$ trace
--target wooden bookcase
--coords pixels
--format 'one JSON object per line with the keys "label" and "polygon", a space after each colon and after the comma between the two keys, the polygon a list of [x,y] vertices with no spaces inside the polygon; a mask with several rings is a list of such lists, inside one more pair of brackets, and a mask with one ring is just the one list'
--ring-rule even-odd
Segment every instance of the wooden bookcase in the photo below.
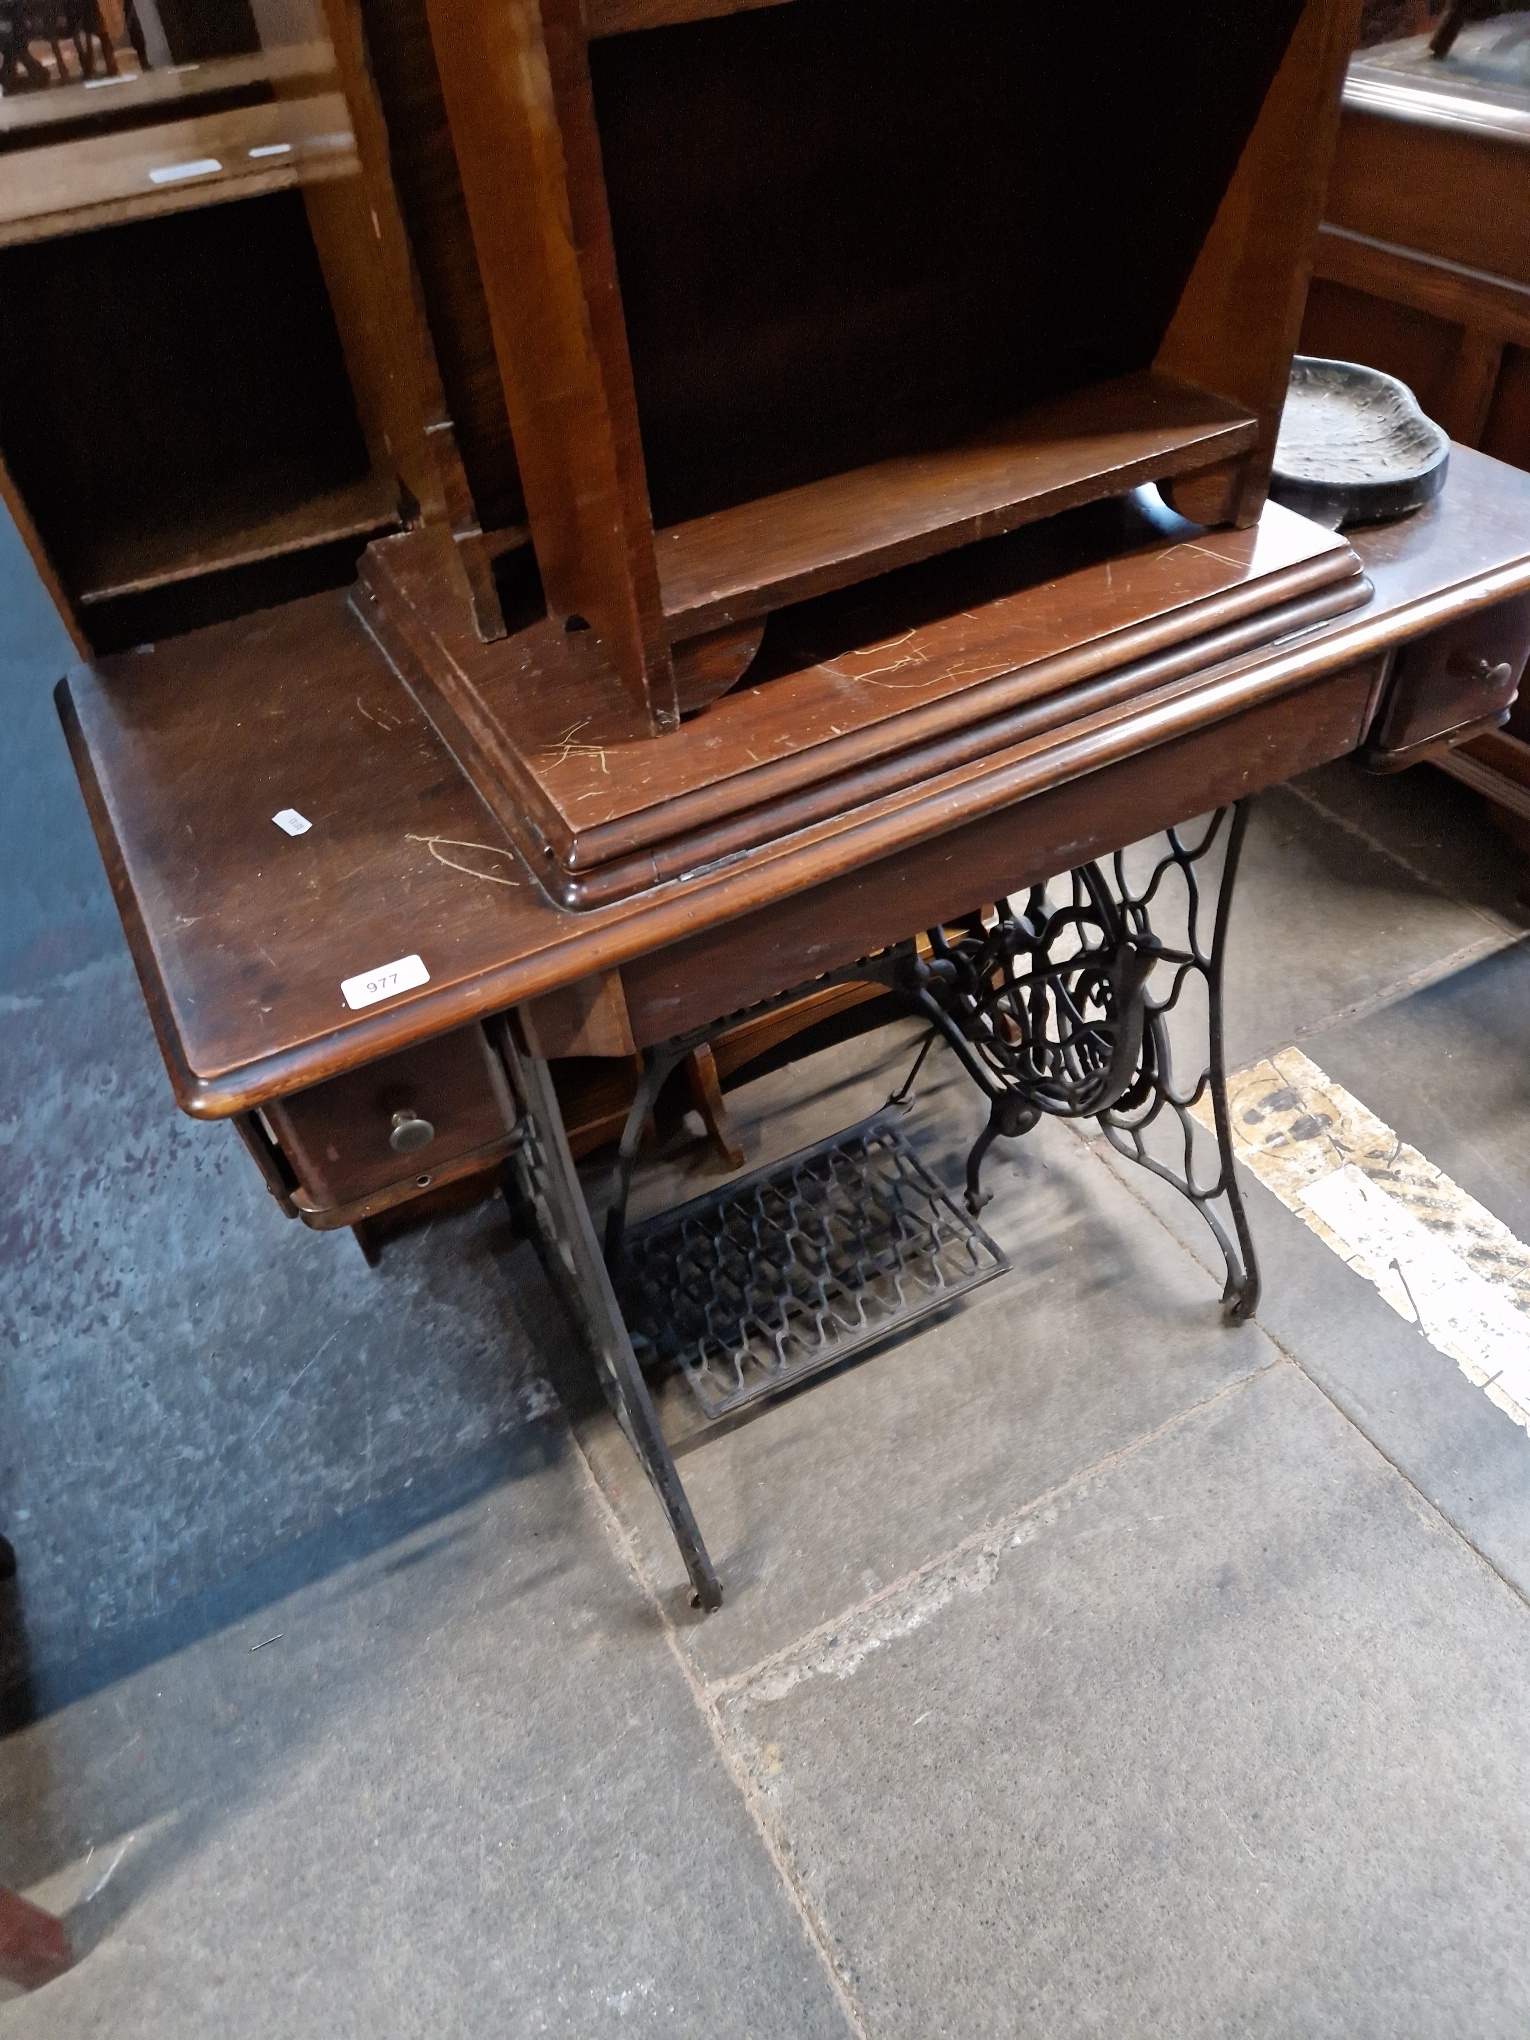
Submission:
{"label": "wooden bookcase", "polygon": [[745,670],[769,612],[1149,481],[1199,523],[1245,525],[1259,515],[1303,299],[1357,0],[1276,0],[1257,10],[1195,0],[1164,18],[1137,5],[1020,9],[1010,0],[583,0],[488,8],[478,0],[425,0],[543,584],[555,620],[590,627],[646,729],[661,734]]}
{"label": "wooden bookcase", "polygon": [[343,0],[293,30],[301,10],[277,10],[289,38],[263,47],[256,15],[241,3],[208,22],[189,14],[169,65],[0,97],[0,462],[6,499],[85,647],[104,650],[155,637],[348,575],[367,540],[421,519],[477,529],[454,446],[389,172],[387,137],[364,57],[359,19]]}

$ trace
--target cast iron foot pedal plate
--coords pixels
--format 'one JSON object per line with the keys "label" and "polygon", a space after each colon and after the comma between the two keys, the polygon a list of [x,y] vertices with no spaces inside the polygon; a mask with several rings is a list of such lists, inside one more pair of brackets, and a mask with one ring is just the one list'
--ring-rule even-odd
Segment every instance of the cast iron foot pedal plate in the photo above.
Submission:
{"label": "cast iron foot pedal plate", "polygon": [[1010,1260],[917,1159],[891,1113],[883,1112],[842,1133],[629,1229],[615,1283],[633,1338],[682,1368],[708,1419],[718,1419],[890,1336],[1009,1269]]}

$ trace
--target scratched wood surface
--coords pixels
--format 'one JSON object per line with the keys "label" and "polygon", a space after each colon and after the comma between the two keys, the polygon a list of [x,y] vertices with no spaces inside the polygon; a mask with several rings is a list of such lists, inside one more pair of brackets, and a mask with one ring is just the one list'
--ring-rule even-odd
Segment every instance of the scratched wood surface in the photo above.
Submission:
{"label": "scratched wood surface", "polygon": [[[549,874],[586,874],[750,814],[758,818],[731,847],[769,835],[772,806],[898,755],[916,777],[920,749],[951,733],[1269,610],[1267,638],[1285,629],[1277,605],[1357,576],[1357,561],[1345,542],[1274,505],[1254,530],[1207,534],[1166,512],[1151,492],[1144,492],[777,614],[747,683],[657,743],[639,734],[592,637],[545,622],[485,647],[440,563],[441,542],[423,533],[374,548],[363,565],[362,613],[474,782],[536,862],[546,849]],[[572,905],[598,896],[568,886],[559,895]],[[846,806],[864,796],[858,787],[835,796]],[[612,886],[651,883],[640,871]]]}
{"label": "scratched wood surface", "polygon": [[[1314,741],[1331,756],[1357,742],[1354,673],[1390,646],[1530,591],[1530,477],[1458,448],[1447,493],[1413,519],[1356,537],[1375,594],[1369,605],[1294,640],[1139,701],[1129,715],[1020,745],[631,900],[578,914],[557,907],[468,785],[339,592],[74,673],[60,688],[61,711],[178,1100],[195,1114],[220,1117],[602,969],[653,970],[660,950],[718,932],[729,955],[763,958],[758,915],[791,913],[806,956],[851,887],[863,931],[865,888],[919,916],[907,873],[926,864],[947,872],[952,913],[987,895],[959,849],[963,829],[979,831],[990,863],[1011,843],[1017,861],[1072,863],[1077,836],[1034,840],[1034,818],[1052,812],[1057,830],[1074,829],[1107,776],[1161,751],[1170,795],[1192,814],[1215,787],[1259,785],[1288,774]],[[340,981],[412,953],[424,958],[430,982],[374,1009],[347,1011]],[[292,805],[314,825],[290,839],[269,818]],[[1108,810],[1125,841],[1146,809],[1141,800]],[[1273,733],[1258,719],[1295,702]]]}

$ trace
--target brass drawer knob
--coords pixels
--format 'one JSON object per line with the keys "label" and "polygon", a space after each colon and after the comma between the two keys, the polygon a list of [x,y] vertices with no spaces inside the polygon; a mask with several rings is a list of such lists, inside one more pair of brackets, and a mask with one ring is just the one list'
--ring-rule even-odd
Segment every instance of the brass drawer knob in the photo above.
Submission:
{"label": "brass drawer knob", "polygon": [[414,1154],[430,1144],[435,1137],[435,1128],[430,1122],[409,1109],[394,1112],[389,1140],[390,1147],[399,1154]]}

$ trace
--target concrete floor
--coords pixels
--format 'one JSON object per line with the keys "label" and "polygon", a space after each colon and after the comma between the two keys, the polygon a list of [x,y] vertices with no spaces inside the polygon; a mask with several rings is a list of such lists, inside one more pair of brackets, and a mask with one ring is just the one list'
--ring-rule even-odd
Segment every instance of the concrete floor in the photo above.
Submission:
{"label": "concrete floor", "polygon": [[[1267,1282],[1258,1325],[1224,1329],[1199,1221],[1086,1139],[1053,1124],[991,1162],[988,1224],[1016,1265],[948,1319],[683,1454],[681,1468],[729,1594],[719,1615],[695,1617],[649,1493],[602,1410],[532,1256],[493,1206],[395,1243],[370,1273],[351,1242],[284,1223],[229,1134],[176,1116],[47,697],[67,654],[0,530],[0,682],[8,733],[0,987],[0,1514],[21,1562],[0,1614],[0,1879],[69,1915],[82,1960],[57,1984],[0,2001],[0,2035],[422,2035],[1523,2034],[1530,2025],[1530,1439],[1259,1184],[1247,1189]],[[1513,896],[1524,876],[1462,793],[1427,771],[1380,783],[1339,765],[1263,801],[1250,840],[1229,983],[1233,1059],[1295,1043],[1526,1240],[1530,1238],[1530,962]],[[860,1116],[907,1066],[909,1031],[895,1028],[733,1094],[752,1164]],[[978,1107],[937,1057],[909,1124],[931,1166],[955,1181]],[[639,1192],[650,1205],[712,1182],[705,1152],[681,1142]]]}

